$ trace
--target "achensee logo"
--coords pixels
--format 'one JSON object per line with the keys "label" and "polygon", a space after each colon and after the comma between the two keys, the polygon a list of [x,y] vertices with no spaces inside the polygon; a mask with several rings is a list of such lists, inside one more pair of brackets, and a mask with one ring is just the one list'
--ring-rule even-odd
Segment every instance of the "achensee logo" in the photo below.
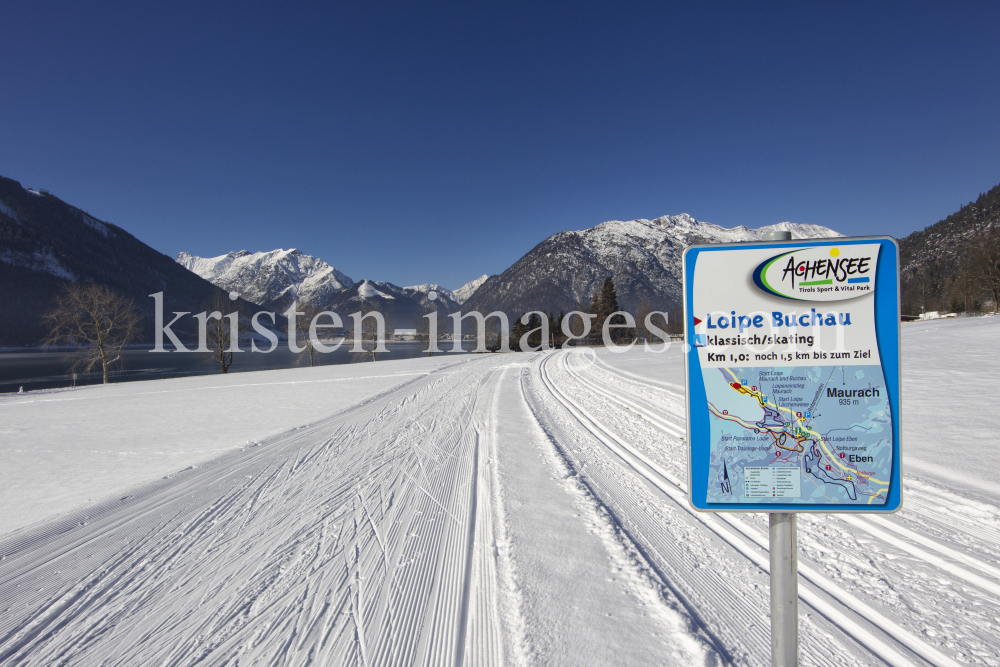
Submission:
{"label": "achensee logo", "polygon": [[795,249],[775,256],[759,264],[753,274],[754,283],[763,291],[784,298],[808,301],[831,301],[849,299],[869,294],[874,290],[879,244],[824,246]]}

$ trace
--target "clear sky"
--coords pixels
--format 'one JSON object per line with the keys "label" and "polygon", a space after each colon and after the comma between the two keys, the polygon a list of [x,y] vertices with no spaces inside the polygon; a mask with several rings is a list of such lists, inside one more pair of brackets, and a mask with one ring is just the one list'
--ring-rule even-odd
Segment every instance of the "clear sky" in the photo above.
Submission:
{"label": "clear sky", "polygon": [[0,5],[0,174],[42,189],[118,225],[171,257],[182,250],[201,256],[292,247],[322,258],[350,276],[409,284],[436,282],[452,289],[483,273],[499,273],[550,234],[615,220],[683,213],[720,225],[754,227],[787,220],[825,225],[849,235],[879,233],[900,236],[934,223],[1000,181],[1000,50],[996,36],[1000,3],[751,3],[329,2],[7,2]]}

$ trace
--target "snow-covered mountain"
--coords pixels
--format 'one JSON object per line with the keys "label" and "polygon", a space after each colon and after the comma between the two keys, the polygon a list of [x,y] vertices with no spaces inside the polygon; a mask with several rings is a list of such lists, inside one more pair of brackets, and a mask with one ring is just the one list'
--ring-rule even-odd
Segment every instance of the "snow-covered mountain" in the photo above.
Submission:
{"label": "snow-covered mountain", "polygon": [[645,297],[656,309],[667,310],[681,303],[682,257],[683,250],[693,244],[734,242],[759,240],[768,231],[791,231],[794,238],[836,237],[842,235],[825,227],[784,222],[755,229],[740,226],[728,229],[682,214],[675,216],[664,216],[654,220],[608,221],[586,230],[560,232],[543,241],[500,275],[490,277],[463,305],[463,310],[502,311],[514,314],[536,309],[566,311],[587,307],[596,288],[609,275],[615,282],[621,308],[634,311]]}
{"label": "snow-covered mountain", "polygon": [[471,297],[480,286],[487,281],[489,275],[485,275],[468,282],[456,290],[450,290],[439,285],[429,283],[420,285],[405,287],[404,289],[418,299],[423,295],[422,300],[427,301],[426,296],[432,291],[436,293],[436,298],[445,300],[455,307],[462,304]]}
{"label": "snow-covered mountain", "polygon": [[[417,286],[403,287],[384,281],[361,280],[354,285],[332,295],[322,303],[322,308],[346,315],[352,312],[365,311],[374,306],[378,307],[384,316],[388,325],[401,328],[413,328],[421,317],[432,308],[446,314],[457,310],[460,306],[452,297],[451,291],[434,284],[428,284]],[[429,294],[435,291],[435,298],[431,301]]]}
{"label": "snow-covered mountain", "polygon": [[[403,288],[407,295],[419,303],[422,308],[433,307],[451,312],[457,310],[462,302],[456,296],[456,292],[435,284],[428,283],[423,285],[411,286]],[[434,292],[435,297],[432,301],[429,297],[431,292]]]}
{"label": "snow-covered mountain", "polygon": [[464,304],[476,291],[480,287],[488,280],[489,276],[486,274],[467,283],[453,292],[452,296],[458,304]]}
{"label": "snow-covered mountain", "polygon": [[252,253],[241,251],[207,259],[181,252],[176,262],[222,288],[239,293],[243,298],[276,310],[282,310],[294,299],[339,312],[351,312],[364,302],[377,301],[383,308],[388,320],[402,327],[411,327],[414,319],[431,307],[446,312],[479,310],[484,313],[499,309],[512,314],[535,309],[567,311],[587,306],[595,289],[609,274],[615,279],[621,307],[634,311],[644,297],[658,309],[668,309],[680,303],[681,281],[681,257],[684,249],[691,244],[759,240],[764,232],[776,230],[791,231],[795,238],[834,237],[841,234],[824,227],[786,222],[750,230],[742,226],[728,229],[681,214],[649,220],[609,221],[586,230],[561,232],[545,240],[499,276],[482,276],[453,291],[433,283],[403,287],[382,281],[355,281],[319,259],[294,249]]}
{"label": "snow-covered mountain", "polygon": [[[347,314],[372,303],[378,304],[390,325],[408,328],[414,326],[414,320],[432,307],[446,313],[459,309],[459,302],[451,290],[432,283],[406,287],[383,281],[361,280],[357,282],[319,259],[295,250],[279,250],[268,252],[232,252],[218,257],[201,258],[182,251],[176,259],[177,263],[222,288],[239,293],[243,298],[280,312],[294,300],[313,304],[324,309]],[[476,280],[460,288],[467,294]],[[431,292],[435,292],[435,299],[428,298]]]}
{"label": "snow-covered mountain", "polygon": [[182,251],[175,259],[179,264],[224,289],[238,293],[247,300],[271,307],[285,306],[294,300],[324,303],[334,295],[356,284],[352,279],[320,259],[307,255],[296,249],[285,250],[280,249],[267,252],[250,253],[245,250],[211,258],[201,258]]}
{"label": "snow-covered mountain", "polygon": [[454,299],[454,294],[452,291],[437,284],[425,283],[426,284],[404,287],[403,289],[407,292],[415,295],[420,294],[427,295],[432,291],[436,293],[436,296],[444,296],[450,299]]}

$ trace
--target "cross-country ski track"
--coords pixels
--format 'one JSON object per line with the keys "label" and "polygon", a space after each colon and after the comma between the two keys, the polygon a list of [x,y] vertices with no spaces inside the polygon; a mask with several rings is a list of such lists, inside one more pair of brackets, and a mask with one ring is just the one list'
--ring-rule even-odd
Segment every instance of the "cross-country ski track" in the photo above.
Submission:
{"label": "cross-country ski track", "polygon": [[[685,410],[679,350],[647,355],[637,348],[624,355],[588,350],[470,356],[396,381],[395,386],[303,426],[260,440],[172,475],[0,537],[0,665],[447,665],[768,664],[769,656],[767,523],[764,514],[696,514],[686,502]],[[927,478],[908,479],[903,512],[888,516],[799,514],[801,654],[804,665],[1000,665],[1000,508]]]}

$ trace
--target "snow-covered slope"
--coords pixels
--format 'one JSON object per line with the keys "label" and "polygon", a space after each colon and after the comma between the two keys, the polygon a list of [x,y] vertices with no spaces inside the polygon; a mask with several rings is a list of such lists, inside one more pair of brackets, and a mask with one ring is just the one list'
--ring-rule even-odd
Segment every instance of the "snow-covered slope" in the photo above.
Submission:
{"label": "snow-covered slope", "polygon": [[488,278],[486,274],[481,277],[468,282],[456,290],[450,290],[437,284],[427,283],[419,285],[409,286],[403,288],[408,294],[422,301],[427,299],[427,295],[433,291],[436,299],[442,299],[449,302],[453,302],[455,306],[463,304]]}
{"label": "snow-covered slope", "polygon": [[[389,325],[402,328],[413,328],[417,319],[431,308],[436,309],[446,314],[458,309],[458,305],[451,296],[451,292],[437,285],[430,284],[418,286],[402,287],[386,281],[361,280],[354,285],[333,294],[321,303],[323,308],[345,315],[360,310],[365,311],[374,306],[380,309]],[[435,300],[428,299],[430,292],[435,292]]]}
{"label": "snow-covered slope", "polygon": [[415,295],[419,294],[428,295],[432,291],[436,293],[436,297],[440,297],[443,296],[454,300],[454,293],[450,290],[439,285],[430,283],[426,283],[421,285],[409,286],[403,288],[406,292]]}
{"label": "snow-covered slope", "polygon": [[[456,296],[455,292],[436,284],[428,283],[421,285],[402,288],[408,297],[417,303],[422,310],[432,307],[447,312],[452,312],[458,310],[461,302]],[[430,299],[430,292],[434,292],[434,300]]]}
{"label": "snow-covered slope", "polygon": [[0,261],[17,268],[22,268],[38,272],[44,272],[56,277],[71,281],[76,281],[76,276],[63,265],[53,254],[51,249],[35,252],[30,254],[0,249]]}
{"label": "snow-covered slope", "polygon": [[176,262],[222,288],[239,293],[243,298],[268,307],[283,308],[293,300],[314,303],[333,311],[350,303],[373,298],[397,302],[388,309],[403,326],[410,326],[410,320],[430,307],[429,293],[435,292],[434,307],[451,312],[456,310],[489,312],[497,309],[512,313],[536,309],[568,311],[587,304],[597,285],[610,275],[615,279],[621,307],[634,310],[645,296],[657,308],[667,309],[679,301],[681,253],[693,243],[733,242],[759,240],[764,232],[775,230],[791,231],[796,238],[833,237],[841,235],[825,227],[784,222],[752,230],[742,226],[728,229],[681,214],[652,220],[610,221],[582,231],[565,231],[548,238],[499,276],[481,276],[453,291],[433,283],[403,287],[380,281],[364,281],[360,284],[319,259],[294,249],[252,253],[242,251],[205,259],[182,251]]}
{"label": "snow-covered slope", "polygon": [[394,299],[394,296],[380,290],[373,281],[364,280],[363,282],[358,285],[358,297],[364,300],[369,300],[376,297],[380,297],[386,299]]}
{"label": "snow-covered slope", "polygon": [[427,284],[403,287],[384,281],[354,280],[319,259],[295,250],[279,250],[264,253],[232,252],[219,257],[203,258],[183,252],[178,255],[177,263],[224,289],[237,292],[244,298],[274,309],[283,309],[293,300],[310,303],[325,309],[347,313],[373,300],[380,304],[388,321],[403,327],[411,327],[414,318],[430,306],[429,292],[436,292],[433,307],[449,312],[458,308],[458,302],[451,291],[436,284]]}
{"label": "snow-covered slope", "polygon": [[468,282],[453,292],[452,295],[457,303],[462,304],[470,298],[480,286],[484,284],[488,280],[489,276],[487,274]]}
{"label": "snow-covered slope", "polygon": [[491,277],[463,306],[465,310],[520,312],[539,309],[568,311],[587,306],[596,288],[609,275],[614,279],[622,308],[635,311],[644,297],[655,307],[665,310],[680,304],[682,255],[685,248],[692,244],[737,242],[760,240],[765,231],[791,231],[794,238],[836,237],[842,234],[821,226],[784,222],[755,229],[740,226],[729,229],[696,220],[688,214],[661,217],[654,220],[608,221],[586,230],[561,232],[546,239],[499,276]]}
{"label": "snow-covered slope", "polygon": [[250,253],[245,250],[211,258],[198,257],[185,252],[179,253],[176,261],[186,268],[224,289],[238,293],[245,299],[263,305],[281,306],[296,300],[307,302],[325,302],[334,294],[354,285],[354,281],[322,260],[305,254],[296,249],[287,250],[280,249],[267,252]]}

